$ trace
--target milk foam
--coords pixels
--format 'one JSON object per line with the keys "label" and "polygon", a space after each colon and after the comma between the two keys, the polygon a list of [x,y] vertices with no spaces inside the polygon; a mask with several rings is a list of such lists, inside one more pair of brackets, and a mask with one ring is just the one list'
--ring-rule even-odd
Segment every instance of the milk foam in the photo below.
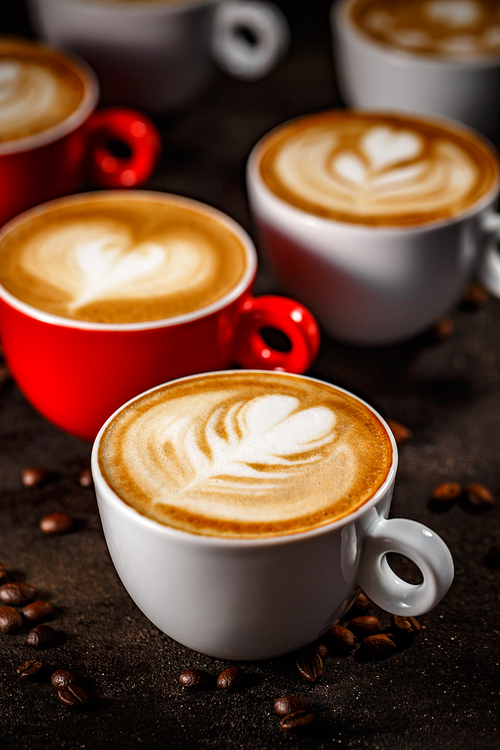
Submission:
{"label": "milk foam", "polygon": [[133,507],[163,523],[201,533],[232,536],[263,535],[299,529],[341,516],[366,501],[386,477],[391,454],[386,434],[378,420],[354,401],[325,386],[304,386],[279,375],[223,374],[196,378],[196,384],[174,384],[122,413],[109,428],[100,453],[102,469],[111,486]]}
{"label": "milk foam", "polygon": [[486,146],[479,150],[474,140],[457,136],[456,132],[407,118],[337,111],[299,119],[274,131],[263,143],[261,150],[261,173],[268,186],[282,198],[311,213],[340,220],[376,224],[413,224],[455,215],[472,204],[492,186],[495,173],[493,157],[487,158]]}
{"label": "milk foam", "polygon": [[495,0],[359,0],[352,3],[352,17],[357,27],[370,36],[388,45],[417,53],[447,56],[471,56],[500,55],[500,10]]}

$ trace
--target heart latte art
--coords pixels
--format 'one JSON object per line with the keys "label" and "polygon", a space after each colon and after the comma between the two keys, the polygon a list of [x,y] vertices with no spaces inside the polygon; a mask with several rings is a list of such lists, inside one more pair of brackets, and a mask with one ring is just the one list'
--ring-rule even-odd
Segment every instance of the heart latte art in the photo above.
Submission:
{"label": "heart latte art", "polygon": [[86,89],[83,72],[66,56],[56,50],[35,43],[0,37],[0,145],[23,138],[43,133],[63,122],[78,109],[84,100]]}
{"label": "heart latte art", "polygon": [[100,468],[107,482],[122,499],[140,512],[164,524],[192,532],[218,536],[253,537],[295,532],[318,526],[344,516],[366,502],[384,482],[392,462],[392,450],[386,431],[376,416],[365,406],[352,397],[324,383],[281,374],[241,371],[200,376],[168,385],[140,398],[120,412],[106,428],[99,449]]}
{"label": "heart latte art", "polygon": [[262,179],[278,197],[309,213],[341,221],[378,225],[414,225],[454,216],[466,210],[486,195],[496,184],[498,177],[494,156],[485,144],[468,131],[423,120],[389,115],[336,110],[300,118],[278,128],[263,139],[257,154]]}
{"label": "heart latte art", "polygon": [[447,57],[468,56],[500,56],[500,7],[497,0],[354,0],[350,7],[350,17],[355,26],[370,38],[385,45],[413,53]]}
{"label": "heart latte art", "polygon": [[105,194],[96,193],[59,202],[41,212],[34,211],[25,222],[18,223],[0,242],[0,281],[10,294],[35,307],[58,316],[99,323],[132,323],[167,318],[192,312],[215,302],[234,288],[244,273],[246,265],[245,250],[242,243],[226,224],[211,213],[195,209],[193,203],[164,195],[154,198],[151,194],[110,192]]}

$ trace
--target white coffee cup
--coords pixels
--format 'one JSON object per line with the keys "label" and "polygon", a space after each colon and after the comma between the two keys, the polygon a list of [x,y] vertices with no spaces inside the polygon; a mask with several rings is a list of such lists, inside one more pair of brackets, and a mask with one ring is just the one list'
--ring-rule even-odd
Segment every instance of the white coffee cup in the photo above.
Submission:
{"label": "white coffee cup", "polygon": [[[500,54],[455,55],[422,54],[407,47],[391,46],[369,36],[356,27],[350,14],[352,7],[359,0],[337,0],[331,7],[331,24],[333,35],[333,52],[339,89],[345,105],[363,108],[427,113],[440,115],[461,121],[494,139],[498,136],[500,125]],[[457,35],[468,31],[459,24],[455,28]],[[476,5],[475,0],[466,0],[467,8]],[[464,6],[462,2],[453,3],[448,0],[447,5]],[[464,8],[457,7],[457,14]]]}
{"label": "white coffee cup", "polygon": [[[103,427],[96,439],[92,453],[92,469],[101,519],[107,544],[116,569],[130,596],[151,621],[175,640],[199,652],[224,659],[250,660],[274,657],[302,647],[319,637],[344,614],[361,588],[377,605],[394,614],[406,616],[420,615],[434,607],[445,595],[453,579],[453,562],[447,546],[432,530],[412,520],[388,517],[397,467],[397,448],[390,429],[374,410],[359,399],[353,398],[374,414],[386,432],[391,448],[388,467],[375,494],[356,510],[336,521],[301,532],[254,538],[227,538],[182,530],[159,522],[139,512],[122,500],[101,471],[99,455],[107,426],[124,411],[127,405],[118,410]],[[411,559],[420,569],[423,579],[419,585],[407,583],[395,574],[387,562],[387,553],[399,553]],[[162,386],[170,389],[178,383],[191,389],[195,380],[245,374],[242,370],[181,379]],[[286,375],[303,383],[319,383],[310,378]],[[342,389],[326,384],[327,388],[352,396]],[[161,386],[141,395],[154,394]],[[260,376],[253,370],[252,378]]]}
{"label": "white coffee cup", "polygon": [[[499,191],[498,175],[480,199],[455,214],[438,220],[410,223],[400,226],[390,223],[370,225],[354,219],[338,220],[312,213],[279,196],[268,187],[261,174],[260,161],[266,139],[289,125],[285,123],[261,139],[252,150],[247,167],[247,183],[250,205],[259,235],[262,254],[281,287],[310,308],[326,333],[336,338],[362,345],[389,344],[405,340],[422,332],[453,309],[486,253],[491,257],[491,248],[500,234],[499,219],[494,210]],[[494,169],[498,171],[496,152],[474,133],[460,124],[438,119],[400,114],[394,116],[409,123],[427,122],[446,129],[451,128],[482,144]],[[393,117],[393,113],[359,112],[360,117]],[[484,277],[495,275],[488,267],[483,269]],[[290,121],[292,126],[303,118]]]}
{"label": "white coffee cup", "polygon": [[[44,38],[74,50],[91,63],[100,81],[103,101],[107,103],[133,104],[154,112],[165,112],[178,109],[192,102],[203,88],[210,75],[212,57],[223,70],[238,78],[251,81],[267,75],[285,54],[289,43],[289,28],[284,14],[274,4],[255,0],[130,0],[30,0],[29,6],[34,30]],[[240,33],[242,29],[249,33],[250,40]]]}

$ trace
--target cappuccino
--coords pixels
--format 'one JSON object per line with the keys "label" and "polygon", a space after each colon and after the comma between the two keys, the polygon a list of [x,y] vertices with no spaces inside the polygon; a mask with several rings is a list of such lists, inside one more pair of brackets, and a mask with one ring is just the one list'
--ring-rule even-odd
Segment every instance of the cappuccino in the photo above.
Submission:
{"label": "cappuccino", "polygon": [[35,136],[43,136],[66,121],[80,109],[85,100],[89,96],[88,73],[67,55],[57,50],[34,42],[8,37],[0,37],[0,151],[11,146],[15,147],[19,140]]}
{"label": "cappuccino", "polygon": [[495,157],[489,146],[473,133],[452,124],[419,118],[372,112],[333,110],[299,118],[280,126],[263,138],[256,152],[261,177],[268,189],[282,200],[301,210],[316,216],[357,224],[393,226],[415,226],[459,216],[471,209],[497,186],[498,169]]}
{"label": "cappuccino", "polygon": [[370,39],[385,46],[421,55],[451,57],[481,57],[500,56],[500,9],[497,0],[355,0],[351,3],[349,16],[354,27]]}
{"label": "cappuccino", "polygon": [[217,303],[233,291],[251,267],[241,231],[224,214],[194,201],[161,193],[109,191],[74,196],[34,209],[15,220],[0,237],[0,283],[14,297],[44,312],[75,320],[107,324],[140,323],[190,314]]}
{"label": "cappuccino", "polygon": [[374,412],[353,396],[324,382],[280,373],[242,370],[201,375],[168,384],[142,395],[118,412],[104,429],[98,447],[98,466],[107,484],[124,501],[140,513],[164,525],[192,533],[218,537],[255,538],[295,533],[322,526],[351,514],[374,496],[387,479],[394,457],[388,432]]}

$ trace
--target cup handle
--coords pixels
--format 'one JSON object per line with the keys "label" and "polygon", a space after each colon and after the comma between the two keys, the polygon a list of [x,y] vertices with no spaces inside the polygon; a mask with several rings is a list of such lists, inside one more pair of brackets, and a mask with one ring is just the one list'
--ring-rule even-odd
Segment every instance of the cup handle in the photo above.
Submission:
{"label": "cup handle", "polygon": [[[255,298],[251,296],[245,301],[234,337],[235,349],[233,353],[235,361],[244,368],[274,370],[281,370],[294,373],[303,373],[309,368],[317,354],[320,343],[320,332],[315,319],[311,313],[299,303],[287,298],[273,295],[266,295]],[[271,348],[262,337],[262,329],[267,327],[277,329],[289,339],[291,350],[284,352]]]}
{"label": "cup handle", "polygon": [[500,251],[498,247],[498,242],[500,238],[500,214],[492,213],[486,214],[483,224],[483,229],[489,236],[489,243],[487,247],[478,272],[478,276],[479,280],[488,291],[497,297],[500,297]]}
{"label": "cup handle", "polygon": [[[153,122],[144,114],[129,108],[108,107],[94,113],[87,124],[88,132],[87,151],[89,155],[90,178],[98,185],[105,188],[126,188],[138,186],[149,178],[159,160],[161,152],[161,136]],[[113,154],[109,146],[111,141],[116,141],[124,145],[131,153],[122,157]]]}
{"label": "cup handle", "polygon": [[[369,530],[363,546],[357,580],[360,587],[373,602],[383,609],[393,614],[405,616],[416,616],[426,613],[439,603],[447,592],[453,580],[454,568],[451,554],[447,546],[437,534],[422,524],[408,519],[389,519],[382,518]],[[421,571],[423,581],[416,585],[405,582],[390,568],[386,555],[391,552],[402,554],[412,560]]]}
{"label": "cup handle", "polygon": [[[286,53],[290,40],[290,31],[285,15],[278,7],[271,3],[252,0],[226,0],[216,6],[211,43],[212,57],[221,69],[235,77],[246,80],[257,80],[266,76]],[[246,30],[249,39],[244,35]]]}

